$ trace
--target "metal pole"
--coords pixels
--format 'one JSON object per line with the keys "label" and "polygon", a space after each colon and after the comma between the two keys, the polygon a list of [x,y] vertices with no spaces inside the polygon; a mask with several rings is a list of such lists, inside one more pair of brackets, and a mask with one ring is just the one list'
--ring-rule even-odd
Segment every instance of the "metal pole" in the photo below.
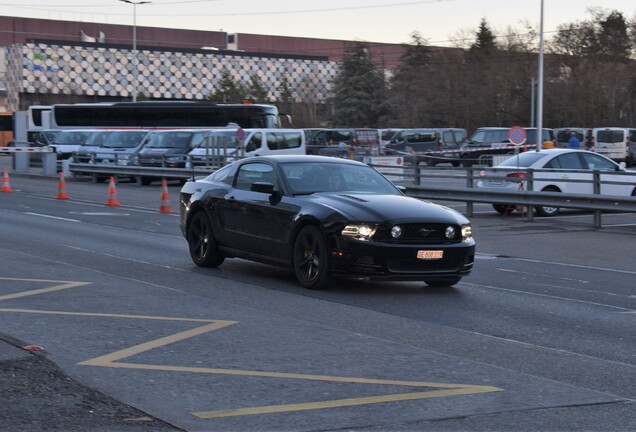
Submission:
{"label": "metal pole", "polygon": [[543,60],[544,40],[543,36],[544,30],[544,24],[543,20],[544,14],[544,1],[541,0],[540,5],[540,29],[539,33],[540,39],[539,50],[538,73],[538,84],[537,107],[537,151],[541,150],[543,143],[543,135],[542,131],[543,127]]}
{"label": "metal pole", "polygon": [[119,0],[119,1],[133,5],[133,65],[133,103],[137,102],[138,71],[138,64],[139,64],[137,52],[137,41],[136,10],[136,6],[142,4],[146,4],[153,3],[150,1],[140,1],[134,2],[130,0]]}
{"label": "metal pole", "polygon": [[136,27],[136,9],[137,3],[133,3],[133,61],[133,65],[134,69],[133,74],[133,103],[137,103],[137,96],[138,74],[138,58],[137,54]]}
{"label": "metal pole", "polygon": [[531,77],[531,116],[530,127],[535,127],[535,85],[536,87],[535,80],[535,76]]}

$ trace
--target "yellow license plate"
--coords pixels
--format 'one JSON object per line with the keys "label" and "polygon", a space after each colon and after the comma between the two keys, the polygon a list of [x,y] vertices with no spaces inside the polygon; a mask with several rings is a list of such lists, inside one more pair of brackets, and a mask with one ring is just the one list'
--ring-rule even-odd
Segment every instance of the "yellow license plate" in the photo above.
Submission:
{"label": "yellow license plate", "polygon": [[417,253],[417,258],[420,259],[439,259],[443,258],[443,250],[419,250]]}

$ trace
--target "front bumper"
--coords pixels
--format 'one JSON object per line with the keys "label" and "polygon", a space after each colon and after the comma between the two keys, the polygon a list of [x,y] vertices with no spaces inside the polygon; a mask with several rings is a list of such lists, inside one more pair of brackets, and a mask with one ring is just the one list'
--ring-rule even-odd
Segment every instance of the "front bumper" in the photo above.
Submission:
{"label": "front bumper", "polygon": [[[331,250],[331,270],[334,275],[340,277],[422,281],[467,276],[473,268],[475,249],[475,244],[474,240],[464,243],[440,244],[401,244],[373,242],[364,242],[338,238]],[[418,258],[418,251],[443,251],[443,257],[438,259],[424,259]]]}

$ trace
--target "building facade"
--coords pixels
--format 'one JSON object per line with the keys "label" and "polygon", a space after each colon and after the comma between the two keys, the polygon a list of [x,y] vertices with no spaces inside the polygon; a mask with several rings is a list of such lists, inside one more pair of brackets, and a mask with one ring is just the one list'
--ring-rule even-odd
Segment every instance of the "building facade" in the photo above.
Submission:
{"label": "building facade", "polygon": [[[34,104],[48,105],[56,103],[125,101],[131,99],[136,81],[137,94],[145,99],[170,100],[204,100],[219,87],[219,81],[226,74],[234,81],[247,87],[254,76],[266,88],[268,101],[258,102],[277,102],[284,87],[294,102],[322,103],[331,96],[333,78],[337,75],[339,62],[357,42],[274,36],[142,27],[137,28],[136,58],[132,45],[131,26],[6,17],[0,17],[0,43],[4,57],[0,74],[0,104],[10,111],[23,110]],[[405,47],[397,44],[368,44],[372,57],[380,67],[393,68]]]}

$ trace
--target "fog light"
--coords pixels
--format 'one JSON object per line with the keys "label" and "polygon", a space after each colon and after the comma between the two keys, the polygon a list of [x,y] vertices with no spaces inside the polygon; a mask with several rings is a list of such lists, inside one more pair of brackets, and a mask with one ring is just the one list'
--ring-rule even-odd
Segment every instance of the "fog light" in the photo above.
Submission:
{"label": "fog light", "polygon": [[397,239],[401,237],[403,232],[401,227],[396,225],[397,226],[393,226],[390,231],[391,235],[394,239]]}
{"label": "fog light", "polygon": [[454,238],[457,232],[457,230],[452,226],[448,226],[445,231],[445,235],[447,239],[451,239]]}

